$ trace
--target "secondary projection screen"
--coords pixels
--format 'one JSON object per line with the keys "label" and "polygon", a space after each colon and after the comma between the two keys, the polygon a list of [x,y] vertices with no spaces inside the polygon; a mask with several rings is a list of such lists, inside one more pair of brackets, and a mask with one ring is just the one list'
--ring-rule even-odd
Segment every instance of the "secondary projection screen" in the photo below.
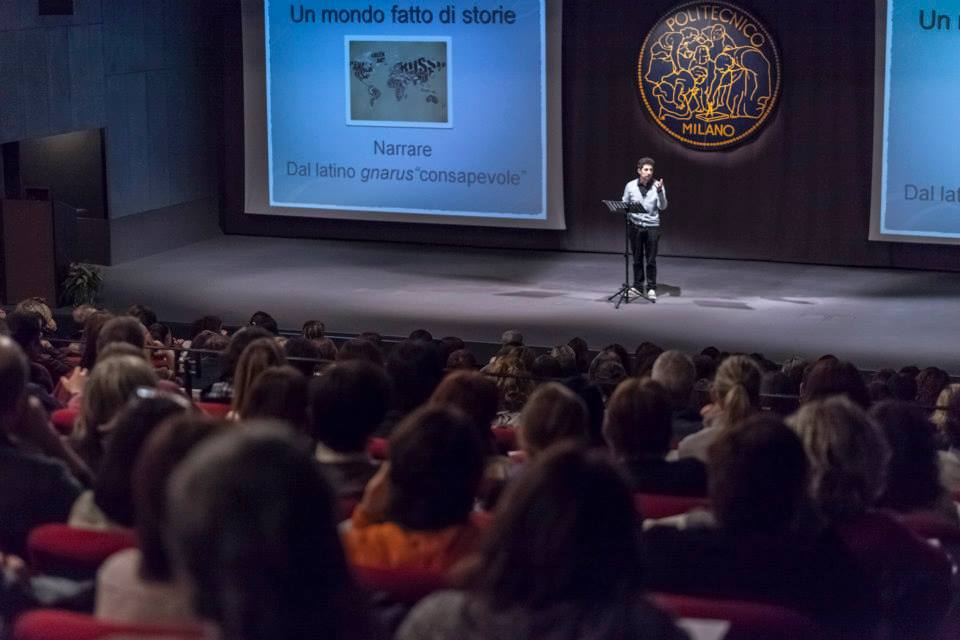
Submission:
{"label": "secondary projection screen", "polygon": [[563,204],[560,68],[561,0],[418,0],[402,3],[355,0],[243,0],[245,151],[245,212],[253,214],[554,229],[564,229]]}
{"label": "secondary projection screen", "polygon": [[877,76],[873,189],[870,240],[959,244],[960,239],[960,137],[958,133],[960,93],[960,4],[957,0],[877,0]]}

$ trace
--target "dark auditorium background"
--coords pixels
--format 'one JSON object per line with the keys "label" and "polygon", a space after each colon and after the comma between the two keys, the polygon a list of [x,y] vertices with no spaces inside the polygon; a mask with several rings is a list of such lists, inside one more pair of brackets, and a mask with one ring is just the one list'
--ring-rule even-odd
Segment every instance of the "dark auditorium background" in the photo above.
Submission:
{"label": "dark auditorium background", "polygon": [[677,0],[565,0],[564,5],[563,79],[566,232],[243,216],[243,138],[240,0],[75,0],[76,16],[36,17],[36,0],[3,0],[0,9],[0,143],[91,128],[104,129],[111,254],[114,263],[203,239],[222,231],[234,234],[420,242],[502,248],[616,252],[622,249],[622,224],[601,207],[600,199],[619,197],[639,155],[652,155],[669,188],[670,207],[665,216],[661,254],[826,264],[959,270],[955,247],[868,242],[874,103],[874,0],[737,1],[767,26],[781,47],[782,93],[775,115],[751,143],[723,153],[687,150],[661,133],[643,111],[636,86],[636,58],[645,33]]}

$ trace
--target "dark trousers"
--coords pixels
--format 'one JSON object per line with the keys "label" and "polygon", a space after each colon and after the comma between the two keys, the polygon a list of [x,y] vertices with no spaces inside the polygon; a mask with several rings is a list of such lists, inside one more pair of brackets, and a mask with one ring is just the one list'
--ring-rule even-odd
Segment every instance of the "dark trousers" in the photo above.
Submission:
{"label": "dark trousers", "polygon": [[[642,290],[656,289],[657,283],[657,268],[656,261],[660,231],[660,227],[647,227],[631,224],[630,229],[630,244],[633,258],[634,286]],[[641,285],[646,281],[645,287]]]}

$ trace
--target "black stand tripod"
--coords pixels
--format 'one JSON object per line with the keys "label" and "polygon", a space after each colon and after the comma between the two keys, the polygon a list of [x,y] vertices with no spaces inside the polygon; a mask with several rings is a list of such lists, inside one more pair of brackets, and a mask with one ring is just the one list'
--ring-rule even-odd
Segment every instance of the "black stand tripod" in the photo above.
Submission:
{"label": "black stand tripod", "polygon": [[623,216],[625,228],[624,235],[624,256],[625,276],[623,285],[606,300],[611,301],[616,300],[615,308],[618,309],[623,302],[629,304],[632,300],[643,299],[654,304],[656,302],[638,293],[632,293],[637,290],[630,285],[630,278],[631,258],[629,240],[630,228],[629,211],[630,203],[614,200],[602,200],[603,203],[611,213],[619,213]]}

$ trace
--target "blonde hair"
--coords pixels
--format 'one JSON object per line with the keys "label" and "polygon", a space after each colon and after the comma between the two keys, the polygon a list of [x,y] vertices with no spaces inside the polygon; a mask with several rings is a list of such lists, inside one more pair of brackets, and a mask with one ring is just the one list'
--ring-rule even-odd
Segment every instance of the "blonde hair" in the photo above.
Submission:
{"label": "blonde hair", "polygon": [[711,389],[712,398],[720,411],[717,416],[718,426],[732,426],[738,424],[758,410],[760,403],[760,389],[762,378],[762,370],[752,358],[742,355],[736,355],[726,358],[718,368]]}
{"label": "blonde hair", "polygon": [[575,440],[587,444],[589,440],[588,411],[584,401],[572,391],[560,383],[548,382],[537,388],[530,396],[519,417],[520,428],[519,432],[521,447],[531,459],[551,445],[563,440]]}
{"label": "blonde hair", "polygon": [[530,373],[522,359],[516,356],[499,356],[483,371],[493,375],[499,391],[499,399],[502,408],[509,411],[517,411],[523,408],[535,386],[535,382],[529,378]]}
{"label": "blonde hair", "polygon": [[254,382],[258,375],[268,368],[286,364],[285,358],[273,338],[264,337],[254,340],[244,349],[239,358],[233,380],[233,393],[231,405],[232,411],[238,414],[245,405],[249,394]]}
{"label": "blonde hair", "polygon": [[948,413],[947,408],[952,400],[960,391],[960,383],[952,383],[943,388],[938,395],[936,402],[936,408],[930,417],[931,421],[937,428],[940,433],[944,433],[948,417]]}
{"label": "blonde hair", "polygon": [[886,439],[879,426],[854,402],[843,396],[834,396],[827,399],[807,403],[785,421],[800,436],[810,462],[811,477],[810,492],[814,502],[825,516],[833,521],[859,515],[877,500],[884,488],[887,465],[891,455]]}
{"label": "blonde hair", "polygon": [[77,424],[76,436],[82,456],[96,469],[98,462],[104,451],[103,441],[109,433],[112,420],[139,387],[156,387],[158,379],[154,368],[141,357],[130,355],[115,355],[98,362],[92,370],[84,387],[81,410]]}

